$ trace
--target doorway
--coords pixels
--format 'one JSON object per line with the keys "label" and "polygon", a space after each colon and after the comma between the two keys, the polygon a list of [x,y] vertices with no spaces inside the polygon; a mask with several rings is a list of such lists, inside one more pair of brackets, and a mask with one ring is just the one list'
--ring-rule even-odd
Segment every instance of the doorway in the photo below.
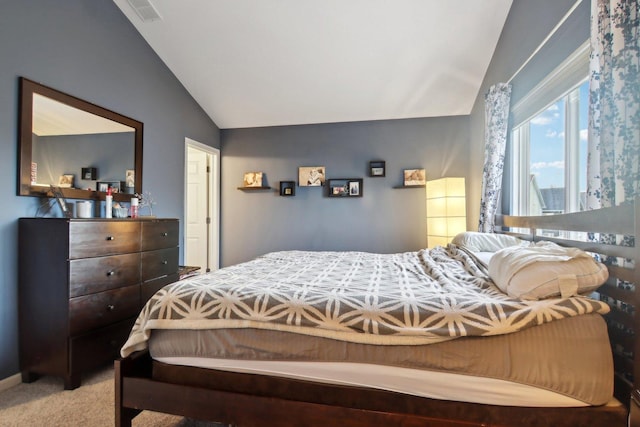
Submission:
{"label": "doorway", "polygon": [[184,264],[190,266],[199,266],[202,272],[219,269],[219,207],[220,151],[214,148],[185,137],[185,195],[184,234],[185,238],[184,253]]}

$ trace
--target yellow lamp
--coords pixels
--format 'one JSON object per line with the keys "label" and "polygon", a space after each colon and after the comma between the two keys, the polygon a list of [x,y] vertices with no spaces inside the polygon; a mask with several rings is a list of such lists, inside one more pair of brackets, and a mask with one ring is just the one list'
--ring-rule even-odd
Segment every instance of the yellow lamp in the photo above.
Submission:
{"label": "yellow lamp", "polygon": [[427,243],[429,248],[437,246],[443,246],[449,243],[454,236],[461,232],[466,231],[466,210],[465,187],[465,179],[448,177],[426,182],[426,198],[427,204],[426,208],[427,218]]}

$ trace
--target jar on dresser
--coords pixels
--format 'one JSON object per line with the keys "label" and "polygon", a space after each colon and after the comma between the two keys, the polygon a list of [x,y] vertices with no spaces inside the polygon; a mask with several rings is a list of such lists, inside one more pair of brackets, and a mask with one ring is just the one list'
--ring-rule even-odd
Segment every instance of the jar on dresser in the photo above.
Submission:
{"label": "jar on dresser", "polygon": [[80,385],[81,374],[118,357],[120,348],[126,339],[141,308],[156,290],[178,280],[178,219],[78,219],[53,218],[20,218],[19,223],[19,338],[20,366],[23,382],[31,382],[40,375],[63,376],[65,389],[74,389]]}

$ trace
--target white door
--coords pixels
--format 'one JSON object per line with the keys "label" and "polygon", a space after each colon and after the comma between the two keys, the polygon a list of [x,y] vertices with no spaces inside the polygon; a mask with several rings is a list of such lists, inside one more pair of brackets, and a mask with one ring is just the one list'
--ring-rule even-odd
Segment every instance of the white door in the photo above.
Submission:
{"label": "white door", "polygon": [[186,184],[185,199],[185,241],[184,264],[190,266],[199,266],[203,272],[218,268],[218,199],[218,191],[219,151],[191,140],[186,139],[185,166],[185,180]]}

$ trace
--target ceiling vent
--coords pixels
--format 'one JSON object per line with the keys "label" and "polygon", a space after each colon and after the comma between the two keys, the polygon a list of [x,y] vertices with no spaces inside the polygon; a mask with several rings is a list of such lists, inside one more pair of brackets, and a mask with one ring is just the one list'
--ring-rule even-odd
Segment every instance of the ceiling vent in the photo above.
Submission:
{"label": "ceiling vent", "polygon": [[156,9],[150,1],[151,0],[128,0],[129,3],[144,23],[151,22],[162,19],[161,17]]}

